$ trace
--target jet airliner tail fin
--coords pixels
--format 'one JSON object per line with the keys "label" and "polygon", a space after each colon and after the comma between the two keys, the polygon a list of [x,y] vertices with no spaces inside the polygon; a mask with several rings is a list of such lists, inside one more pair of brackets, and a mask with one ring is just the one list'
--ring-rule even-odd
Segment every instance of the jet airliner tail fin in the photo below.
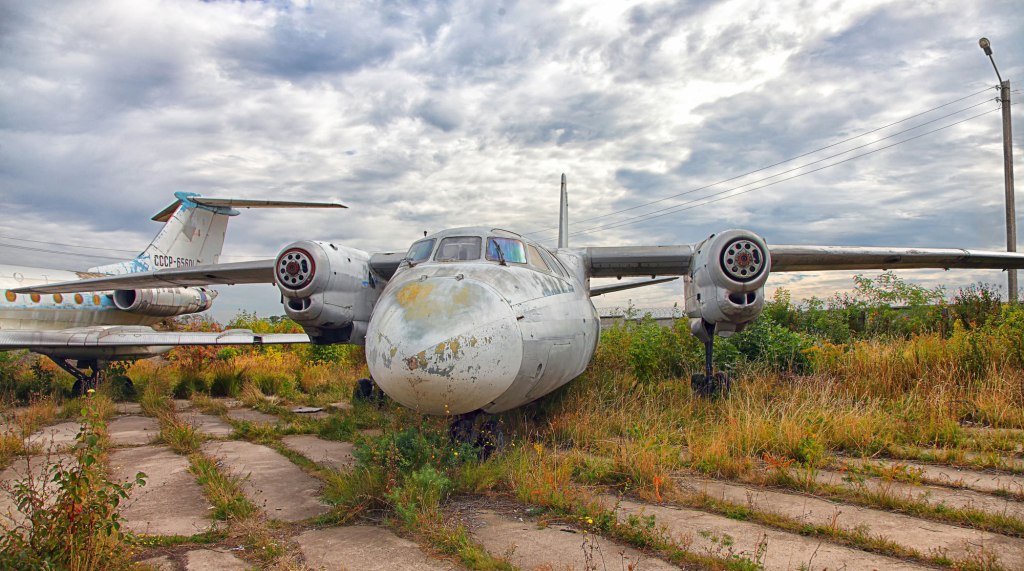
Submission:
{"label": "jet airliner tail fin", "polygon": [[91,268],[90,272],[109,274],[121,274],[172,268],[184,268],[193,266],[218,263],[223,246],[229,217],[238,215],[236,208],[346,208],[342,204],[286,201],[205,198],[193,193],[175,192],[176,201],[153,217],[154,221],[164,222],[164,226],[145,250],[132,260]]}

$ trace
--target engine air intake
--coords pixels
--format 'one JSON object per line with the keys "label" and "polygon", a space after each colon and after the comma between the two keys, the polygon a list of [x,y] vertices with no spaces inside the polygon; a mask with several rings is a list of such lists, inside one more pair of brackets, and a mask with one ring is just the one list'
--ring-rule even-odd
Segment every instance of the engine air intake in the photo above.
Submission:
{"label": "engine air intake", "polygon": [[286,251],[279,256],[276,271],[277,282],[284,287],[295,290],[302,288],[310,282],[314,276],[316,271],[315,264],[310,253],[297,247]]}
{"label": "engine air intake", "polygon": [[722,268],[726,275],[735,281],[743,283],[752,281],[760,276],[765,268],[765,252],[752,240],[745,238],[738,238],[727,244],[721,255]]}

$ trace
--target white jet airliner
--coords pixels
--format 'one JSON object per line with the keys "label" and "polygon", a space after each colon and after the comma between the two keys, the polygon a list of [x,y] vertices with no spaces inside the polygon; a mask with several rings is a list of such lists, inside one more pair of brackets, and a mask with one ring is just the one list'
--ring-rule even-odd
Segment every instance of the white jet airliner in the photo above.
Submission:
{"label": "white jet airliner", "polygon": [[309,342],[306,335],[257,335],[248,330],[229,330],[222,333],[176,332],[156,331],[150,326],[167,317],[201,312],[211,307],[218,293],[205,287],[166,287],[151,289],[114,289],[107,291],[78,291],[52,294],[16,293],[15,289],[111,275],[125,275],[164,269],[179,269],[218,264],[229,218],[240,213],[234,208],[344,208],[342,204],[255,200],[206,198],[193,193],[177,192],[176,201],[152,218],[165,224],[148,247],[132,260],[92,268],[84,272],[4,265],[0,265],[0,350],[26,349],[46,355],[77,379],[73,391],[79,393],[94,383],[103,366],[110,361],[153,356],[167,351],[175,345],[222,345]]}
{"label": "white jet airliner", "polygon": [[[456,228],[419,239],[405,253],[373,253],[331,242],[304,240],[287,245],[274,260],[175,268],[16,290],[44,294],[100,289],[168,287],[201,288],[212,284],[275,283],[281,292],[286,314],[301,325],[314,343],[365,344],[367,361],[373,380],[388,395],[405,406],[427,414],[454,416],[453,435],[473,435],[475,418],[481,413],[496,413],[522,406],[554,391],[582,373],[594,354],[599,336],[599,317],[590,298],[603,293],[682,277],[685,307],[692,333],[705,342],[706,370],[690,379],[696,392],[712,395],[728,387],[728,378],[713,371],[712,352],[714,336],[729,336],[750,324],[763,310],[765,282],[771,272],[847,269],[956,268],[1024,268],[1024,254],[978,250],[772,245],[749,230],[726,230],[691,245],[569,248],[567,202],[563,174],[558,248],[550,249],[515,232],[489,227]],[[591,287],[591,277],[650,276],[651,280]]]}

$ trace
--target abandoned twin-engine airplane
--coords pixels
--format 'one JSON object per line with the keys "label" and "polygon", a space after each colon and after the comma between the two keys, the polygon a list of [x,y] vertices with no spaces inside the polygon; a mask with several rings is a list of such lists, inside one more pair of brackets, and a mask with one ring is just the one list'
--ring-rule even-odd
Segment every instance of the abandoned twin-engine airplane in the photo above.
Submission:
{"label": "abandoned twin-engine airplane", "polygon": [[[177,241],[166,249],[151,252],[172,267],[55,284],[22,286],[6,291],[9,308],[0,307],[0,350],[27,348],[61,361],[76,359],[89,362],[94,372],[105,360],[146,356],[178,344],[295,342],[304,339],[253,336],[250,332],[227,333],[200,339],[186,334],[156,332],[145,326],[103,326],[96,311],[90,326],[61,331],[38,331],[74,321],[59,319],[61,312],[81,311],[81,304],[58,302],[46,309],[18,303],[25,295],[54,294],[106,292],[89,298],[114,317],[137,309],[140,301],[166,295],[167,307],[151,305],[149,315],[171,315],[205,310],[212,299],[205,287],[214,284],[275,283],[283,296],[285,313],[304,328],[311,342],[365,344],[367,361],[374,381],[389,396],[407,407],[432,415],[461,415],[480,412],[497,413],[527,404],[557,389],[582,373],[596,350],[600,320],[590,298],[605,293],[683,277],[686,311],[692,332],[706,343],[706,371],[694,379],[695,391],[713,393],[729,380],[713,371],[712,350],[714,335],[729,336],[755,320],[763,309],[765,283],[771,272],[841,269],[958,268],[1024,268],[1024,254],[990,251],[769,245],[758,234],[744,230],[725,230],[693,245],[570,248],[568,244],[567,201],[563,174],[558,247],[551,249],[513,232],[488,227],[456,228],[419,239],[404,253],[371,253],[331,242],[303,240],[286,246],[275,260],[219,264],[195,253],[197,218],[216,221],[233,212],[228,209],[253,203],[179,195],[178,210],[160,235]],[[591,287],[591,277],[650,276],[649,280]],[[34,318],[11,326],[14,314],[31,311]]]}

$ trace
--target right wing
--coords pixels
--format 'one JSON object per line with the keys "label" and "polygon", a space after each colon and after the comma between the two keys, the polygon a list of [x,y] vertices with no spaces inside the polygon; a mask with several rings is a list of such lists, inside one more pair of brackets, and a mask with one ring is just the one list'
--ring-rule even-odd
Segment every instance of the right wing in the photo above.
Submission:
{"label": "right wing", "polygon": [[[769,245],[768,249],[771,260],[770,272],[785,272],[827,270],[876,270],[932,268],[1011,269],[1024,269],[1024,253],[959,249],[872,247],[801,245]],[[660,276],[686,275],[691,273],[694,258],[704,244],[694,245],[619,247],[591,247],[586,249],[591,277]]]}

